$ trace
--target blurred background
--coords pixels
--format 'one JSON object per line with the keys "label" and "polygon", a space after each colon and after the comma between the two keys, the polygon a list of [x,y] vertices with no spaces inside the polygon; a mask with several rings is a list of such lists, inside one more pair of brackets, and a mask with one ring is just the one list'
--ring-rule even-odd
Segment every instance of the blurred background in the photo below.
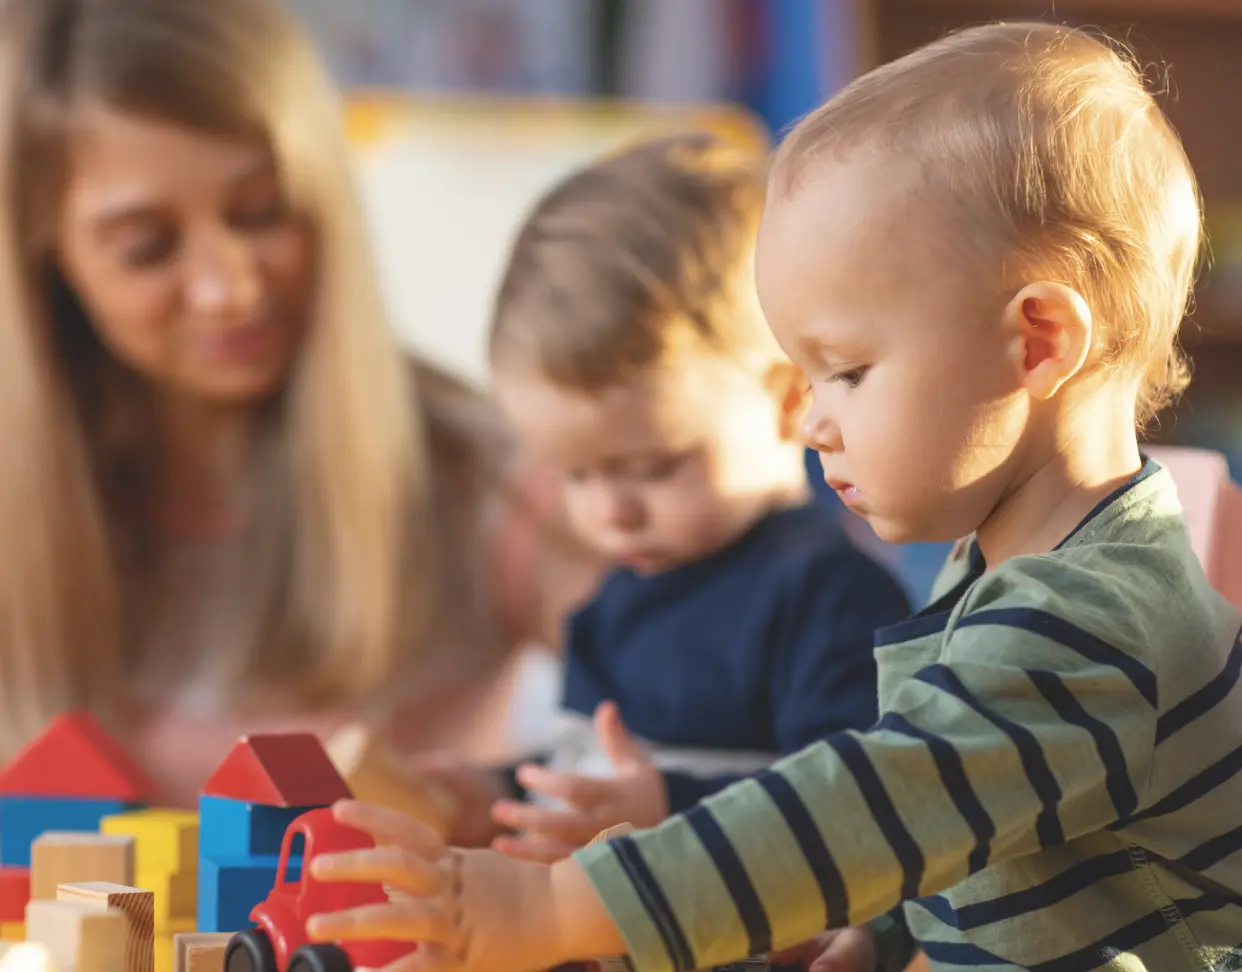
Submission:
{"label": "blurred background", "polygon": [[[1190,394],[1152,430],[1155,440],[1213,448],[1227,454],[1235,479],[1242,478],[1242,102],[1242,0],[753,0],[313,0],[289,0],[310,29],[348,93],[350,127],[386,290],[402,336],[408,343],[480,385],[487,384],[482,342],[493,289],[511,235],[533,197],[566,170],[625,140],[671,128],[709,128],[757,145],[777,141],[784,129],[858,73],[958,27],[987,20],[1037,17],[1102,28],[1133,46],[1181,134],[1201,182],[1211,239],[1194,312],[1183,334],[1197,373]],[[917,598],[924,596],[944,549],[930,544],[890,552]]]}

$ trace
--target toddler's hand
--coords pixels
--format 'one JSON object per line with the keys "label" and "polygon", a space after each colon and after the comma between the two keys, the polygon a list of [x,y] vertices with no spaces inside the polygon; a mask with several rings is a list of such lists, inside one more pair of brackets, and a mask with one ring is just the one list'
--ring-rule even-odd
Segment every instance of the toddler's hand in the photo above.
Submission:
{"label": "toddler's hand", "polygon": [[334,806],[336,820],[375,837],[376,848],[319,856],[310,865],[316,880],[383,884],[398,893],[387,903],[318,915],[308,921],[307,932],[312,941],[329,942],[377,939],[420,942],[418,952],[393,966],[392,972],[431,969],[455,972],[528,972],[548,968],[562,960],[562,942],[556,916],[551,868],[484,851],[455,850],[444,845],[431,829],[394,811],[348,800]]}
{"label": "toddler's hand", "polygon": [[527,790],[560,800],[567,807],[558,810],[511,800],[502,800],[492,808],[492,818],[499,824],[522,833],[518,836],[500,836],[493,841],[493,848],[511,856],[549,863],[565,858],[574,850],[589,843],[600,832],[625,822],[641,829],[659,824],[669,813],[664,779],[628,732],[614,703],[605,701],[595,712],[595,730],[616,774],[605,779],[552,771],[532,764],[519,769],[518,779]]}
{"label": "toddler's hand", "polygon": [[876,942],[872,931],[864,926],[827,931],[797,946],[772,955],[770,961],[775,965],[798,965],[811,972],[874,972],[878,958]]}

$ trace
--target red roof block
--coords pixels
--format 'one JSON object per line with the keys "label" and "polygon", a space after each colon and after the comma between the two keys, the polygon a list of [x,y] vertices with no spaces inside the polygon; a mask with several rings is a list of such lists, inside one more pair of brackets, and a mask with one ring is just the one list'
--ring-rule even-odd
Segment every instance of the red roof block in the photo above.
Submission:
{"label": "red roof block", "polygon": [[314,807],[325,806],[352,796],[350,789],[330,760],[319,738],[311,733],[290,733],[286,734],[256,734],[241,737],[204,786],[201,794],[269,806],[290,807]]}
{"label": "red roof block", "polygon": [[66,714],[53,719],[34,740],[0,772],[0,795],[104,799],[138,802],[148,799],[154,791],[153,785],[134,761],[87,711]]}

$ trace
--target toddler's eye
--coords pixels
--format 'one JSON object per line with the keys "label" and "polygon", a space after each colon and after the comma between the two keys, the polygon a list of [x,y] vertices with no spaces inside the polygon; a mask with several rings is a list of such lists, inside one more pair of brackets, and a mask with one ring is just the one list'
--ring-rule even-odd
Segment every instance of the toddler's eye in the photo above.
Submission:
{"label": "toddler's eye", "polygon": [[635,471],[636,478],[649,482],[657,482],[668,478],[675,474],[685,463],[689,457],[690,453],[686,452],[659,457],[644,465]]}
{"label": "toddler's eye", "polygon": [[855,388],[860,385],[868,370],[867,368],[861,367],[842,372],[833,376],[831,380],[835,382],[841,382],[850,388]]}

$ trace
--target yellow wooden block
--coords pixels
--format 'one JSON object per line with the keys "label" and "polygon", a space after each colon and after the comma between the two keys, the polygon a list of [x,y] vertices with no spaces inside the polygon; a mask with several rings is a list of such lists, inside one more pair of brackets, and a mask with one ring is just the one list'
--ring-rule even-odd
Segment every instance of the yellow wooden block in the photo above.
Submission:
{"label": "yellow wooden block", "polygon": [[170,873],[158,872],[154,874],[139,874],[136,879],[135,886],[154,892],[154,915],[155,927],[160,930],[167,929],[171,923],[184,919],[195,919],[197,911],[197,874],[193,872]]}
{"label": "yellow wooden block", "polygon": [[104,834],[133,836],[136,841],[136,855],[135,866],[138,873],[177,873],[185,871],[197,872],[199,821],[197,813],[184,810],[149,808],[108,816],[101,821],[100,832]]}
{"label": "yellow wooden block", "polygon": [[0,940],[7,941],[24,941],[26,937],[25,932],[25,926],[24,922],[4,922],[0,924]]}

